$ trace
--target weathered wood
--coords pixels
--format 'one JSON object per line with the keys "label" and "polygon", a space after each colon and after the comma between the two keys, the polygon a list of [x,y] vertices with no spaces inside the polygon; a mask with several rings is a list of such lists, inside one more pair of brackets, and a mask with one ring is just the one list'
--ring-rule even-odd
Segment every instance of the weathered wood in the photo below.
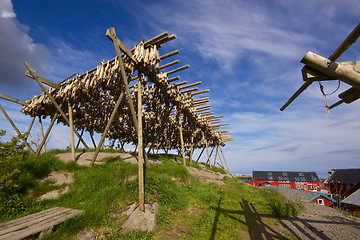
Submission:
{"label": "weathered wood", "polygon": [[21,239],[25,238],[51,228],[67,220],[85,213],[84,211],[71,209],[67,208],[54,207],[54,208],[49,209],[17,219],[4,223],[0,224],[0,239],[10,239],[14,240]]}
{"label": "weathered wood", "polygon": [[12,126],[17,133],[20,138],[21,138],[28,148],[31,153],[35,155],[35,153],[28,142],[27,141],[23,135],[18,129],[14,123],[8,115],[1,105],[0,104],[0,109],[6,118]]}
{"label": "weathered wood", "polygon": [[182,153],[183,165],[186,166],[185,154],[184,145],[183,135],[182,130],[182,125],[180,121],[179,128],[180,135],[181,147]]}
{"label": "weathered wood", "polygon": [[[106,32],[106,36],[119,48],[120,48],[122,52],[124,52],[128,57],[134,61],[136,61],[133,59],[133,55],[129,49],[117,38],[116,33],[114,28],[108,28]],[[120,53],[120,57],[118,54],[118,58],[122,58]]]}
{"label": "weathered wood", "polygon": [[2,98],[9,101],[25,106],[28,106],[28,103],[25,102],[9,96],[5,95],[0,93],[0,98]]}
{"label": "weathered wood", "polygon": [[197,87],[195,88],[188,89],[186,90],[180,91],[181,94],[185,94],[186,93],[195,91],[199,90]]}
{"label": "weathered wood", "polygon": [[[43,83],[54,88],[59,89],[60,89],[61,86],[60,85],[55,83],[40,76],[36,76],[38,77],[38,81],[39,80]],[[29,70],[28,69],[25,73],[25,77],[26,76],[30,78],[35,79],[33,75],[31,74]]]}
{"label": "weathered wood", "polygon": [[203,147],[202,151],[201,152],[196,161],[197,162],[198,162],[200,158],[206,147]]}
{"label": "weathered wood", "polygon": [[334,61],[340,57],[353,43],[355,43],[360,36],[360,24],[358,24],[355,28],[348,36],[338,48],[330,55],[329,59],[333,61]]}
{"label": "weathered wood", "polygon": [[168,32],[165,32],[153,38],[148,40],[145,43],[144,41],[144,46],[147,47],[149,45],[153,44],[158,41],[168,36]]}
{"label": "weathered wood", "polygon": [[[58,114],[57,112],[56,112],[53,117],[49,126],[42,141],[39,146],[35,155],[36,156],[38,156],[47,139],[50,132],[57,118]],[[60,108],[62,105],[61,103]]]}
{"label": "weathered wood", "polygon": [[179,60],[175,60],[175,61],[168,63],[164,65],[158,67],[158,68],[156,69],[161,70],[174,65],[178,63],[180,63],[180,61]]}
{"label": "weathered wood", "polygon": [[199,85],[203,82],[200,81],[198,82],[194,82],[196,83],[189,84],[185,86],[179,87],[179,91],[180,90],[191,87]]}
{"label": "weathered wood", "polygon": [[[78,141],[76,145],[76,148],[79,148],[80,143],[80,139],[78,139]],[[82,137],[84,132],[84,128],[83,128],[80,135]],[[96,149],[96,146],[95,147]]]}
{"label": "weathered wood", "polygon": [[30,134],[30,132],[31,130],[36,117],[34,117],[36,116],[32,117],[32,120],[26,133],[25,139],[27,140],[27,139]]}
{"label": "weathered wood", "polygon": [[[39,125],[41,137],[41,140],[45,139],[44,138],[44,134],[42,122],[40,115],[38,118],[39,118]],[[43,153],[46,153],[46,144],[44,144],[43,147]]]}
{"label": "weathered wood", "polygon": [[75,147],[74,134],[73,117],[73,112],[72,107],[69,101],[68,100],[68,104],[69,120],[70,134],[71,146],[71,150],[72,160],[74,161],[76,160],[75,151]]}
{"label": "weathered wood", "polygon": [[187,63],[187,65],[185,65],[176,69],[170,71],[166,73],[168,75],[178,72],[185,69],[189,68],[190,67]]}
{"label": "weathered wood", "polygon": [[139,209],[144,212],[145,212],[145,198],[144,193],[145,195],[144,186],[144,165],[143,156],[144,150],[143,146],[142,125],[142,104],[141,87],[142,89],[141,82],[141,77],[138,81],[138,96],[137,94],[138,100],[137,98],[138,104],[138,125],[137,123],[138,131],[137,130],[138,138],[138,149],[139,147],[138,156],[138,168],[139,188]]}
{"label": "weathered wood", "polygon": [[208,89],[200,91],[199,92],[191,93],[191,96],[193,96],[205,93],[210,92],[210,90]]}
{"label": "weathered wood", "polygon": [[96,150],[97,146],[93,137],[93,133],[91,133],[89,134],[92,141],[93,145]]}
{"label": "weathered wood", "polygon": [[192,158],[194,147],[194,138],[195,137],[191,136],[191,143],[190,152],[189,159],[190,165],[192,162]]}
{"label": "weathered wood", "polygon": [[176,51],[173,51],[169,53],[165,54],[161,56],[160,55],[160,60],[162,60],[175,55],[180,53],[180,51],[178,50],[174,50]]}
{"label": "weathered wood", "polygon": [[97,146],[91,162],[90,166],[93,166],[100,150],[101,146],[105,139],[107,133],[113,120],[120,105],[122,99],[124,95],[124,92],[122,91],[116,103],[109,119],[107,125],[106,124],[103,134],[102,132],[102,136],[100,140],[100,141]]}
{"label": "weathered wood", "polygon": [[164,38],[154,44],[158,45],[161,45],[168,42],[173,40],[177,38],[178,37],[174,34],[173,34],[169,36],[165,38]]}
{"label": "weathered wood", "polygon": [[301,63],[303,63],[317,70],[330,76],[340,80],[360,90],[360,73],[357,72],[342,65],[320,56],[314,53],[310,52],[308,52],[301,61]]}
{"label": "weathered wood", "polygon": [[[35,74],[35,73],[28,64],[26,61],[24,64],[29,71],[33,77],[37,82],[44,92],[49,98],[53,104],[57,109],[69,126],[69,120],[66,116],[65,114],[56,102],[54,98],[53,97],[44,86],[39,79],[39,76]],[[79,139],[81,139],[82,142],[87,149],[89,148],[85,142],[80,136],[78,132],[75,129],[74,131],[75,133]]]}
{"label": "weathered wood", "polygon": [[180,76],[176,76],[176,77],[171,78],[167,80],[168,82],[169,83],[175,81],[180,80]]}

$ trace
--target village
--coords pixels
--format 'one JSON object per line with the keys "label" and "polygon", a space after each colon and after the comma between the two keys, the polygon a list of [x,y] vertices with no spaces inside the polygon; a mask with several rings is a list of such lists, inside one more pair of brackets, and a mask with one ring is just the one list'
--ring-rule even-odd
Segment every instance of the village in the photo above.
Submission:
{"label": "village", "polygon": [[253,171],[252,176],[240,175],[235,177],[241,178],[246,183],[253,186],[272,188],[295,200],[299,200],[313,202],[323,206],[338,208],[350,212],[360,212],[360,169],[356,168],[350,169],[329,169],[329,177],[326,179],[320,179],[316,173],[317,172],[271,171]]}

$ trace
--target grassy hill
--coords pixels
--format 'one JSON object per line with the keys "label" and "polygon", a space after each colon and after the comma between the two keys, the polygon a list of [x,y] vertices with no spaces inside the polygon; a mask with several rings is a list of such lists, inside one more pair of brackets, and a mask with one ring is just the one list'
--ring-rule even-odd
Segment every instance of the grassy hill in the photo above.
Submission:
{"label": "grassy hill", "polygon": [[[153,155],[152,158],[157,158],[163,163],[153,165],[145,171],[145,202],[158,202],[158,227],[155,233],[131,232],[125,235],[121,235],[120,228],[126,219],[121,213],[131,203],[137,201],[138,195],[137,165],[128,163],[117,157],[109,157],[105,159],[105,164],[88,167],[77,166],[74,162],[63,163],[54,155],[60,151],[53,151],[34,158],[28,155],[13,162],[2,161],[2,173],[16,169],[15,174],[10,178],[14,187],[7,189],[6,181],[1,181],[0,210],[0,221],[3,222],[56,206],[85,210],[85,214],[59,225],[47,238],[52,239],[74,239],[84,231],[92,231],[101,239],[253,239],[261,235],[279,239],[292,239],[293,237],[281,227],[279,218],[296,215],[301,210],[299,205],[290,202],[277,193],[271,190],[254,188],[234,178],[225,178],[225,185],[205,184],[190,175],[187,169],[174,161],[173,156],[165,155]],[[50,181],[40,182],[36,180],[52,171],[72,172],[75,181],[69,185],[71,191],[57,199],[38,201],[40,195],[51,190],[65,188],[65,185],[55,187]],[[193,167],[199,168],[196,162]]]}

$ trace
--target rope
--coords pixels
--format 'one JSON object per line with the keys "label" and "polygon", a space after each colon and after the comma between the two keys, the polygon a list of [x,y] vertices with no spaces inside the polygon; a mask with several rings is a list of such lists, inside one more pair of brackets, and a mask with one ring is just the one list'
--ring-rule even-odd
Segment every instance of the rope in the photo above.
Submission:
{"label": "rope", "polygon": [[323,99],[325,106],[326,120],[327,118],[327,114],[329,113],[330,109],[330,108],[327,102],[327,98],[326,97],[331,95],[338,91],[340,87],[340,80],[338,80],[338,85],[336,89],[332,92],[328,94],[326,94],[324,90],[324,86],[319,82],[321,81],[318,81],[321,93],[322,93],[323,97]]}

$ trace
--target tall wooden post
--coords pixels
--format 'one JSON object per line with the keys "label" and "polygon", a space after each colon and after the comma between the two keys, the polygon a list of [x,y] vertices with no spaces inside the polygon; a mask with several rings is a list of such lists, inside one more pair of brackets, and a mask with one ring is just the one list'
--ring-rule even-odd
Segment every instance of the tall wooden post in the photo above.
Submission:
{"label": "tall wooden post", "polygon": [[32,120],[26,133],[28,134],[25,136],[25,137],[26,141],[28,137],[32,128],[33,124],[35,120],[36,116],[35,115],[32,119]]}
{"label": "tall wooden post", "polygon": [[233,176],[230,172],[228,165],[224,156],[224,154],[220,145],[219,148],[221,152],[225,163],[227,168],[228,173],[232,176]]}
{"label": "tall wooden post", "polygon": [[216,166],[216,161],[218,153],[218,146],[216,146],[216,150],[214,162],[214,166]]}
{"label": "tall wooden post", "polygon": [[68,102],[69,121],[70,132],[71,146],[71,151],[72,157],[74,161],[76,160],[75,151],[74,133],[73,124],[73,114],[72,107],[69,101]]}
{"label": "tall wooden post", "polygon": [[181,146],[182,151],[183,165],[186,166],[185,154],[184,147],[184,143],[182,129],[182,123],[180,122],[179,128],[180,132],[180,136]]}
{"label": "tall wooden post", "polygon": [[[44,138],[44,134],[42,122],[40,115],[39,118],[39,124],[41,136],[41,140],[45,139]],[[46,151],[46,144],[44,144],[43,147],[43,153],[47,152]]]}
{"label": "tall wooden post", "polygon": [[210,168],[212,168],[211,161],[210,160],[210,156],[208,147],[208,143],[206,138],[203,139],[205,139],[205,143],[207,152],[208,159]]}
{"label": "tall wooden post", "polygon": [[141,76],[139,76],[139,79],[137,84],[138,90],[138,117],[138,122],[137,127],[138,127],[137,131],[138,135],[138,145],[139,149],[138,154],[138,168],[139,188],[139,207],[141,211],[145,212],[144,183],[144,171],[143,169],[144,165],[143,160],[143,156],[144,150],[143,152],[142,125],[142,103],[141,88],[142,90],[141,81]]}
{"label": "tall wooden post", "polygon": [[193,148],[194,145],[193,140],[193,135],[191,138],[191,145],[190,152],[189,161],[191,165],[192,162]]}

